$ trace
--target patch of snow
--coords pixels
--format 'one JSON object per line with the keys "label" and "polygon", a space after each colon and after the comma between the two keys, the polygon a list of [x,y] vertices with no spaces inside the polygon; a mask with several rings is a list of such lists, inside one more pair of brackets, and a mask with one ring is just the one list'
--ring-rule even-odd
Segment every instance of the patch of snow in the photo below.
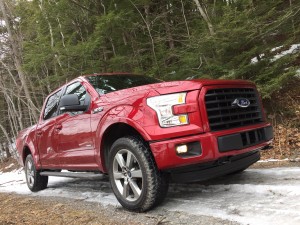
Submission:
{"label": "patch of snow", "polygon": [[[276,225],[283,224],[296,225],[300,224],[300,167],[283,167],[281,168],[259,169],[248,169],[244,172],[240,174],[225,176],[208,181],[189,184],[177,184],[171,183],[167,197],[163,204],[153,210],[153,213],[160,213],[165,210],[170,211],[177,211],[184,212],[188,215],[200,215],[211,216],[238,222],[242,224],[257,225],[264,225],[269,224]],[[0,192],[15,192],[19,194],[45,196],[52,196],[69,198],[99,203],[105,205],[120,205],[113,194],[107,176],[95,179],[86,179],[68,178],[50,177],[49,180],[48,188],[37,193],[32,193],[27,189],[24,172],[20,170],[17,170],[9,173],[2,173],[0,176]]]}
{"label": "patch of snow", "polygon": [[258,163],[262,163],[275,162],[280,162],[289,161],[291,160],[287,158],[285,159],[273,159],[259,160]]}
{"label": "patch of snow", "polygon": [[278,53],[272,58],[274,59],[271,59],[271,62],[273,62],[289,54],[294,54],[300,51],[300,44],[293,44],[289,49]]}
{"label": "patch of snow", "polygon": [[294,158],[292,159],[286,158],[284,159],[273,159],[259,160],[258,163],[262,163],[277,162],[288,162],[286,161],[291,162],[300,162],[300,158]]}
{"label": "patch of snow", "polygon": [[[251,64],[254,64],[258,62],[258,58],[256,57],[255,57],[251,59]],[[258,56],[262,59],[265,55],[264,53],[262,54],[261,54]]]}
{"label": "patch of snow", "polygon": [[[290,54],[294,54],[300,52],[300,44],[292,44],[289,49],[284,51],[279,52],[269,61],[273,62],[285,56]],[[273,52],[279,50],[285,46],[280,45],[282,46],[275,47],[270,50],[270,52]],[[251,59],[250,63],[253,64],[257,63],[259,58],[255,57]],[[263,53],[258,56],[262,59],[263,59],[265,55],[264,53]]]}
{"label": "patch of snow", "polygon": [[271,49],[271,52],[273,52],[282,48],[284,46],[282,45]]}
{"label": "patch of snow", "polygon": [[295,77],[300,78],[300,69],[296,70],[296,72]]}

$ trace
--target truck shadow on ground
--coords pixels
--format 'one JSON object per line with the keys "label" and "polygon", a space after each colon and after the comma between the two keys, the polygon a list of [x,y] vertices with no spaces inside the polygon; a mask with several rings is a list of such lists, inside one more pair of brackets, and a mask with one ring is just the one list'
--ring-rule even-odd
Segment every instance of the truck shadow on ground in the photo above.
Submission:
{"label": "truck shadow on ground", "polygon": [[[201,182],[187,183],[178,183],[170,182],[169,191],[166,199],[174,198],[183,200],[187,198],[198,196],[199,197],[212,193],[229,192],[231,185],[242,185],[246,184],[250,185],[265,184],[269,184],[275,182],[274,179],[278,181],[278,177],[273,177],[266,173],[259,173],[255,171],[247,171],[247,170],[241,173],[229,175],[224,176]],[[104,175],[99,178],[63,178],[56,180],[52,181],[50,176],[49,182],[48,189],[54,189],[58,191],[69,191],[73,193],[76,192],[80,193],[81,192],[95,194],[100,193],[98,194],[113,195],[109,181],[108,176]],[[283,179],[281,180],[285,181],[288,179]]]}

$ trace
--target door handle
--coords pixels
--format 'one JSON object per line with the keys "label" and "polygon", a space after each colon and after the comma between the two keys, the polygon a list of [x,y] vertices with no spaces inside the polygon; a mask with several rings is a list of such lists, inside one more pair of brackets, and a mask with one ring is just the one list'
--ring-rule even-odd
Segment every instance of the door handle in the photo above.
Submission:
{"label": "door handle", "polygon": [[62,129],[62,125],[61,124],[57,124],[56,126],[55,124],[55,129],[57,130],[61,130]]}

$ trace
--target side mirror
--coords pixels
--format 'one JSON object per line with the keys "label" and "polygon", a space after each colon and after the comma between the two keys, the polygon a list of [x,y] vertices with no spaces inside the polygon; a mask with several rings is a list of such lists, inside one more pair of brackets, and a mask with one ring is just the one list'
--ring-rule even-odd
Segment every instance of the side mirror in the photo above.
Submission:
{"label": "side mirror", "polygon": [[60,111],[85,111],[87,108],[88,107],[84,105],[80,105],[80,102],[78,96],[75,94],[67,94],[69,95],[64,95],[60,100],[60,105],[59,103],[60,109]]}

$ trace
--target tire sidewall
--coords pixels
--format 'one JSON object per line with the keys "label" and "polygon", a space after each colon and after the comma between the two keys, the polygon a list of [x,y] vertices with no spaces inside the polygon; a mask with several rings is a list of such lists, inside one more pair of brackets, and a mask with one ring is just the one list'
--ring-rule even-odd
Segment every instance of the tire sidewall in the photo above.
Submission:
{"label": "tire sidewall", "polygon": [[[143,151],[139,148],[135,148],[129,140],[125,138],[121,138],[116,141],[113,145],[110,152],[109,153],[109,173],[110,183],[114,193],[121,205],[130,210],[134,210],[135,211],[142,207],[145,200],[147,196],[148,188],[148,183],[146,170],[146,166],[142,162],[147,159],[146,158],[143,153]],[[123,197],[119,191],[115,183],[113,173],[113,162],[114,158],[118,151],[123,150],[121,149],[125,149],[129,151],[134,155],[138,162],[140,168],[142,172],[143,180],[143,185],[140,197],[136,200],[134,201],[129,201],[123,198]]]}
{"label": "tire sidewall", "polygon": [[[28,155],[26,158],[25,163],[25,171],[26,181],[28,188],[32,191],[36,190],[35,189],[36,184],[37,180],[37,173],[34,161],[32,155]],[[34,181],[32,186],[29,185],[27,175],[27,169],[28,161],[31,161],[34,173],[33,172],[34,176]]]}

